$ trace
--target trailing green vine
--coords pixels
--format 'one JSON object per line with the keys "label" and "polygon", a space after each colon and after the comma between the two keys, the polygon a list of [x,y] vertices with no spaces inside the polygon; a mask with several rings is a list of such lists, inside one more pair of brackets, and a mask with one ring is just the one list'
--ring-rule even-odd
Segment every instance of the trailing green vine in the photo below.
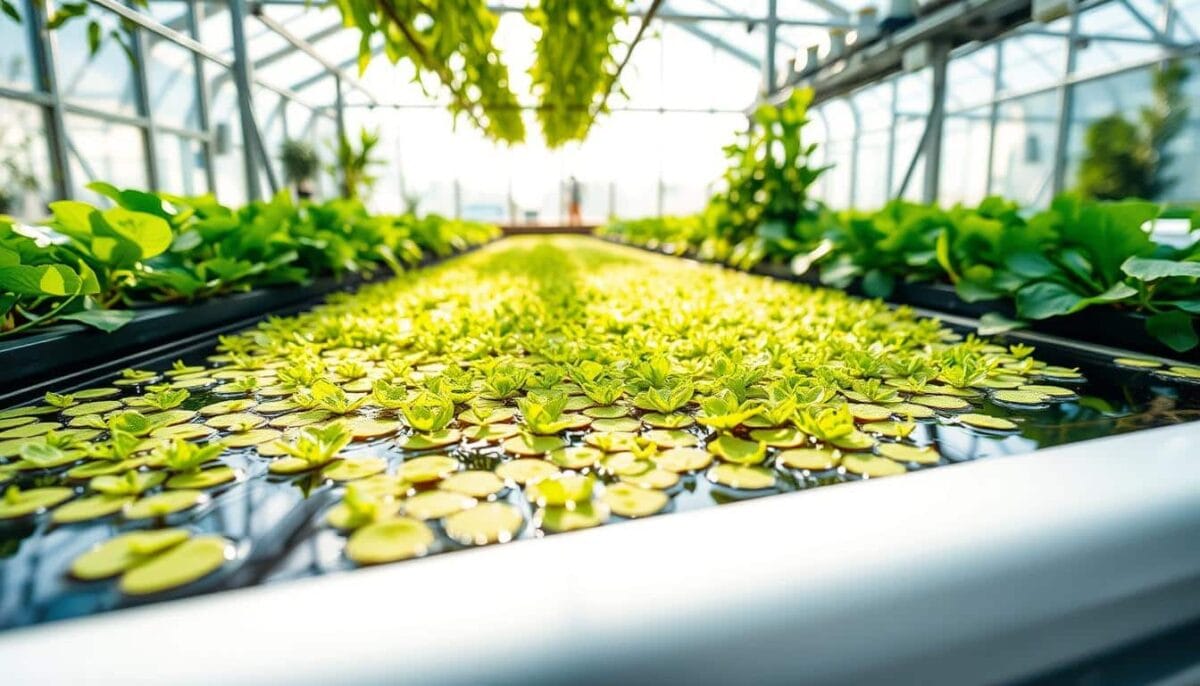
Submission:
{"label": "trailing green vine", "polygon": [[533,88],[539,99],[538,117],[547,146],[556,147],[573,140],[583,140],[588,133],[606,92],[619,67],[612,50],[617,41],[614,31],[617,22],[626,17],[626,0],[599,0],[582,4],[571,0],[542,0],[538,5],[529,7],[525,15],[527,20],[542,32],[536,46],[536,60],[529,72],[533,80]]}
{"label": "trailing green vine", "polygon": [[464,114],[482,131],[494,140],[512,143],[523,141],[525,132],[519,104],[509,84],[509,72],[492,40],[499,21],[482,0],[336,0],[346,26],[357,27],[362,33],[359,49],[359,69],[363,71],[373,55],[371,39],[378,34],[382,39],[385,56],[394,64],[404,57],[410,59],[418,70],[433,73],[451,93],[450,111],[455,115]]}

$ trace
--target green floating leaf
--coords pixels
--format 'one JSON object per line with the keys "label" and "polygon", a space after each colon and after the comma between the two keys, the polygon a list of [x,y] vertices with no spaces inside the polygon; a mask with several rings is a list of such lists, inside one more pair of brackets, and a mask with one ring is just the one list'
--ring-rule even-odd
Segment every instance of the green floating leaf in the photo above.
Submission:
{"label": "green floating leaf", "polygon": [[136,317],[136,312],[129,310],[85,310],[80,312],[63,315],[60,319],[75,321],[109,333],[117,330],[129,323]]}
{"label": "green floating leaf", "polygon": [[980,317],[977,330],[980,335],[989,336],[1003,333],[1027,327],[1029,322],[1021,320],[1011,319],[995,312],[989,312]]}

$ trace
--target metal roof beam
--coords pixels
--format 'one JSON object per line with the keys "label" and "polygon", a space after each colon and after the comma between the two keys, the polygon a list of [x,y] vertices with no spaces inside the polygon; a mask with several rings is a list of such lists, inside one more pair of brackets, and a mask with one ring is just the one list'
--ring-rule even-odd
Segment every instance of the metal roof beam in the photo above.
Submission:
{"label": "metal roof beam", "polygon": [[359,80],[331,62],[311,45],[303,39],[293,34],[281,23],[266,15],[261,4],[257,4],[251,7],[251,14],[266,27],[283,38],[296,49],[306,54],[327,70],[330,74],[347,85],[363,93],[373,102],[378,102],[378,97]]}

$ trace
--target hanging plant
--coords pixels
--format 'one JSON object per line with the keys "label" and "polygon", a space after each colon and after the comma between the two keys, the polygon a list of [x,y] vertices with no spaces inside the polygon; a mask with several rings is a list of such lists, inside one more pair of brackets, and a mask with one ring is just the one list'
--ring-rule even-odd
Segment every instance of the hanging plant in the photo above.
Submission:
{"label": "hanging plant", "polygon": [[604,96],[617,72],[618,64],[611,49],[618,42],[614,32],[617,22],[626,18],[626,0],[599,0],[582,4],[571,0],[543,0],[537,5],[528,9],[525,14],[527,20],[542,32],[536,46],[536,60],[529,72],[533,80],[533,90],[540,100],[537,114],[547,146],[556,147],[570,141],[584,139],[601,108]]}
{"label": "hanging plant", "polygon": [[372,56],[371,39],[378,34],[382,38],[385,56],[394,64],[405,58],[410,59],[419,73],[430,72],[438,78],[451,94],[450,110],[455,115],[464,114],[491,139],[511,143],[523,141],[525,132],[519,104],[509,84],[509,72],[492,40],[499,20],[483,0],[439,0],[435,3],[416,0],[338,0],[337,5],[347,26],[359,28],[362,33],[359,48],[359,71],[364,71]]}

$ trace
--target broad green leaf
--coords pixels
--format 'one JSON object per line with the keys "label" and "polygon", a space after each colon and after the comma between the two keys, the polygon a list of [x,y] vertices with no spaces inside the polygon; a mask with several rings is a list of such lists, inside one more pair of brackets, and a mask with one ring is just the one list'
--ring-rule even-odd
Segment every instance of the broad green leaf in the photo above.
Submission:
{"label": "broad green leaf", "polygon": [[174,237],[169,225],[164,219],[147,213],[131,211],[122,207],[116,207],[103,212],[103,218],[109,227],[138,246],[141,252],[141,259],[148,259],[160,254],[169,248]]}
{"label": "broad green leaf", "polygon": [[1017,292],[1016,297],[1017,312],[1020,316],[1031,319],[1040,319],[1067,314],[1076,310],[1084,301],[1084,297],[1072,291],[1065,286],[1054,282],[1038,282],[1024,287]]}
{"label": "broad green leaf", "polygon": [[1050,260],[1040,253],[1024,252],[1008,256],[1005,260],[1005,266],[1011,271],[1028,279],[1040,279],[1053,274],[1059,270]]}
{"label": "broad green leaf", "polygon": [[18,24],[22,23],[22,19],[20,14],[13,3],[8,0],[0,0],[0,10]]}
{"label": "broad green leaf", "polygon": [[0,246],[0,267],[7,267],[19,265],[21,263],[20,254],[14,251]]}
{"label": "broad green leaf", "polygon": [[1122,264],[1122,270],[1125,274],[1144,281],[1154,281],[1158,279],[1170,277],[1183,277],[1200,278],[1200,262],[1179,261],[1164,259],[1154,259],[1139,257],[1131,257]]}
{"label": "broad green leaf", "polygon": [[998,313],[993,312],[989,312],[980,317],[977,330],[980,335],[987,336],[999,334],[1018,329],[1028,327],[1028,322],[1008,318]]}
{"label": "broad green leaf", "polygon": [[42,295],[57,296],[76,295],[80,290],[82,284],[78,275],[70,269],[62,265],[50,265],[36,266],[18,265],[20,266],[0,267],[0,289],[20,295]]}
{"label": "broad green leaf", "polygon": [[135,311],[125,310],[86,310],[62,316],[61,319],[79,322],[103,331],[110,333],[124,326],[134,319],[136,315]]}
{"label": "broad green leaf", "polygon": [[1153,315],[1146,320],[1146,331],[1175,351],[1183,352],[1195,348],[1200,341],[1194,327],[1195,317],[1185,312],[1179,311],[1173,311]]}
{"label": "broad green leaf", "polygon": [[69,232],[86,235],[92,233],[91,217],[92,213],[97,211],[95,207],[85,202],[65,200],[53,202],[49,204],[55,220],[61,227]]}

